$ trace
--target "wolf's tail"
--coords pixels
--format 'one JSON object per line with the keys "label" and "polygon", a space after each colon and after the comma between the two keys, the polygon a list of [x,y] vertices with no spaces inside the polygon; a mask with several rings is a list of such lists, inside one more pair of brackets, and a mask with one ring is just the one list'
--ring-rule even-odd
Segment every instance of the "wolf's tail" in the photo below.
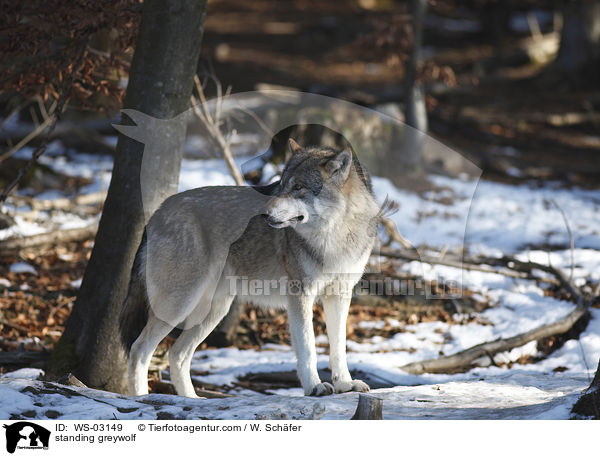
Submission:
{"label": "wolf's tail", "polygon": [[131,273],[131,277],[128,289],[128,293],[121,311],[119,325],[121,340],[125,349],[128,354],[132,345],[142,332],[148,321],[148,302],[147,293],[145,285],[145,263],[144,259],[147,241],[147,233],[144,229],[142,240],[136,254]]}

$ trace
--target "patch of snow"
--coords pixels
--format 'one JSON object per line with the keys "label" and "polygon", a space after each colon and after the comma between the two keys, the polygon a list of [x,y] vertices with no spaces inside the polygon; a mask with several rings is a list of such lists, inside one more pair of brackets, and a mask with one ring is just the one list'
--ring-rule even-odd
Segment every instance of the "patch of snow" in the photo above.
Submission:
{"label": "patch of snow", "polygon": [[10,264],[9,270],[11,273],[20,274],[29,274],[38,275],[38,274],[35,268],[29,264],[24,262],[18,262],[11,265]]}
{"label": "patch of snow", "polygon": [[[26,412],[29,419],[43,419],[48,411],[59,411],[61,419],[155,419],[160,415],[168,414],[174,418],[197,419],[299,419],[350,419],[356,408],[359,393],[346,393],[318,398],[297,396],[299,390],[273,391],[279,394],[269,395],[256,394],[220,399],[193,399],[176,396],[154,394],[134,398],[87,388],[78,388],[39,382],[34,380],[0,378],[0,395],[3,403],[11,407],[0,407],[0,419],[15,418]],[[520,373],[512,378],[498,377],[481,382],[479,378],[457,381],[443,381],[432,384],[377,389],[370,393],[383,400],[383,419],[566,419],[582,385],[580,381],[570,379],[557,388],[538,373]],[[70,398],[63,393],[69,390],[74,391]]]}
{"label": "patch of snow", "polygon": [[22,368],[15,371],[10,372],[0,375],[0,378],[19,379],[26,379],[35,380],[39,379],[45,375],[45,373],[42,369],[32,368]]}
{"label": "patch of snow", "polygon": [[0,240],[3,240],[14,237],[19,237],[30,236],[38,234],[44,233],[46,230],[38,224],[26,220],[22,217],[18,215],[14,215],[14,225],[0,231]]}
{"label": "patch of snow", "polygon": [[[554,188],[550,185],[540,188],[527,185],[511,185],[481,180],[477,182],[434,176],[431,180],[443,190],[429,193],[429,198],[424,198],[413,192],[397,189],[385,178],[373,177],[373,187],[380,202],[387,196],[400,204],[399,211],[391,216],[400,232],[414,245],[451,246],[467,245],[477,252],[488,253],[490,249],[498,249],[506,254],[519,251],[523,246],[547,243],[559,246],[569,246],[569,239],[564,222],[553,201],[564,211],[568,220],[577,221],[572,228],[576,247],[600,249],[600,229],[598,223],[598,214],[600,210],[600,190]],[[440,198],[448,195],[447,190],[451,189],[453,203],[449,205]],[[502,232],[498,232],[498,221],[502,222]]]}

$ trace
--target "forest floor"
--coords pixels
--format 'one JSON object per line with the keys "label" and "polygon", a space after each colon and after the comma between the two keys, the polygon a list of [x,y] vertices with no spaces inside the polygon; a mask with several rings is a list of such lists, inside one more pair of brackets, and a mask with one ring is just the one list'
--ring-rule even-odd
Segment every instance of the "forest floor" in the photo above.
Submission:
{"label": "forest floor", "polygon": [[[356,299],[349,318],[348,364],[356,377],[365,379],[384,400],[385,418],[567,418],[573,402],[590,381],[600,354],[600,309],[591,308],[591,320],[573,336],[536,342],[487,358],[478,359],[466,373],[409,375],[400,369],[405,363],[451,354],[486,341],[517,334],[564,317],[575,305],[554,294],[551,286],[535,280],[515,279],[496,274],[402,261],[378,263],[376,257],[368,270],[401,277],[417,277],[427,282],[450,283],[462,292],[456,300],[430,300],[416,305],[402,295],[376,305]],[[240,342],[236,348],[214,348],[203,345],[193,358],[192,373],[196,384],[209,391],[237,396],[195,401],[156,393],[168,392],[168,372],[161,356],[173,340],[167,340],[158,352],[151,383],[155,394],[143,399],[125,398],[108,393],[78,388],[39,383],[40,370],[19,370],[5,373],[0,380],[0,399],[5,417],[43,417],[58,414],[62,417],[118,418],[163,417],[254,418],[258,416],[348,418],[355,406],[356,394],[344,394],[322,399],[303,398],[294,374],[295,360],[289,344],[284,313],[247,308],[238,334]],[[434,251],[465,245],[470,252],[492,255],[508,254],[557,267],[571,275],[576,285],[586,290],[600,280],[600,190],[581,189],[552,182],[545,184],[514,184],[431,176],[435,189],[422,194],[396,188],[386,179],[373,177],[375,193],[381,202],[386,196],[399,203],[399,211],[392,217],[399,231],[413,244]],[[48,249],[44,254],[24,254],[4,258],[0,264],[0,300],[2,318],[1,349],[45,353],[59,337],[75,296],[92,243],[88,241]],[[41,159],[46,166],[74,178],[88,178],[90,183],[78,193],[91,194],[106,185],[110,175],[110,157],[68,153],[55,144],[52,152]],[[84,215],[54,210],[31,212],[30,206],[7,207],[16,224],[0,232],[2,238],[63,227],[77,227],[97,222],[97,215]],[[233,182],[221,160],[184,160],[180,190],[192,183],[198,186]],[[327,376],[327,342],[322,315],[316,306],[315,319],[320,370]],[[571,224],[575,249],[571,252],[566,227],[553,201],[560,207]],[[57,190],[36,194],[36,201],[60,200],[65,194]]]}

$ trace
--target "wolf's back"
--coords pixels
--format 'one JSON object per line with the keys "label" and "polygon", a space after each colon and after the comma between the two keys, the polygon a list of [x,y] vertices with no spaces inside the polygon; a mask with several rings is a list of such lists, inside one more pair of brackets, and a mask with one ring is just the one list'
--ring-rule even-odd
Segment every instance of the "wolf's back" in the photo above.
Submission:
{"label": "wolf's back", "polygon": [[148,318],[148,302],[145,284],[145,253],[147,245],[147,233],[145,228],[143,235],[142,240],[136,254],[133,266],[127,295],[121,311],[119,325],[121,340],[127,352],[130,352],[131,347],[146,325]]}

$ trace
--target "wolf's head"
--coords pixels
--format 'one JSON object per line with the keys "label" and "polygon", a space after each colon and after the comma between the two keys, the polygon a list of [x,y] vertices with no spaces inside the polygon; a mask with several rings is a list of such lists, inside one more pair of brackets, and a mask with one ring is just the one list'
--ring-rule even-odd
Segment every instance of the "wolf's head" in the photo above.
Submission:
{"label": "wolf's head", "polygon": [[348,198],[354,190],[370,192],[370,184],[359,165],[353,167],[353,154],[348,148],[341,151],[326,147],[303,148],[290,138],[289,145],[292,155],[285,167],[280,181],[271,199],[266,206],[263,215],[271,227],[280,228],[291,226],[300,229],[302,225],[322,226],[323,223],[330,223],[347,210]]}

